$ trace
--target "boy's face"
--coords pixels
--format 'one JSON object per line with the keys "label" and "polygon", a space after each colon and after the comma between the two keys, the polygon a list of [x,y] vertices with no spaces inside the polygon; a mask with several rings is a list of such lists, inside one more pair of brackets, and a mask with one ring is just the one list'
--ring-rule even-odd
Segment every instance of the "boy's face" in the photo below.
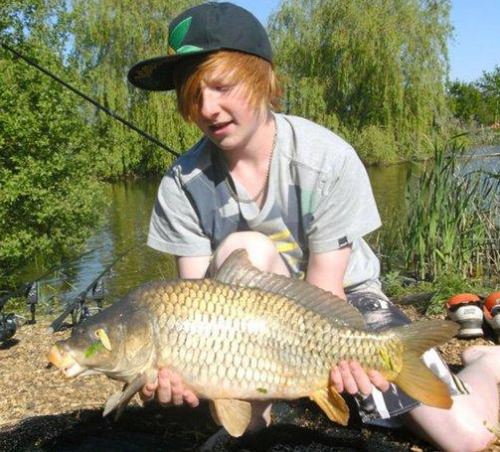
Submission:
{"label": "boy's face", "polygon": [[263,121],[265,117],[260,110],[249,104],[245,90],[240,82],[230,82],[221,74],[212,76],[202,81],[200,88],[201,96],[198,114],[194,121],[204,134],[223,151],[229,151],[241,149],[247,144]]}

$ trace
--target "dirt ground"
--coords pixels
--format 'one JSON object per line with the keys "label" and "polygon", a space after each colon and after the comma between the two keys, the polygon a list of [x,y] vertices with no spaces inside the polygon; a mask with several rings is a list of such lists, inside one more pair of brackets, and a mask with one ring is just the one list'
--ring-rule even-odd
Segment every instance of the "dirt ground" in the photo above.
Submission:
{"label": "dirt ground", "polygon": [[[14,338],[0,345],[0,451],[127,451],[194,450],[218,429],[212,421],[206,404],[195,410],[182,408],[143,407],[135,397],[118,422],[102,417],[102,407],[108,397],[122,386],[102,376],[91,376],[68,380],[53,368],[49,368],[45,355],[54,341],[69,336],[69,329],[52,335],[48,330],[49,321],[41,319],[34,325],[26,325],[19,329]],[[273,427],[259,433],[226,443],[218,450],[313,451],[429,451],[434,450],[402,430],[369,429],[354,425],[344,428],[333,426],[313,404],[306,400],[287,404],[278,404],[273,412]],[[466,347],[475,344],[493,344],[492,340],[482,338],[468,341],[454,339],[439,349],[452,368],[460,368],[460,352]],[[418,318],[420,313],[413,307],[404,307],[405,312],[412,318]],[[489,450],[500,451],[499,442]]]}

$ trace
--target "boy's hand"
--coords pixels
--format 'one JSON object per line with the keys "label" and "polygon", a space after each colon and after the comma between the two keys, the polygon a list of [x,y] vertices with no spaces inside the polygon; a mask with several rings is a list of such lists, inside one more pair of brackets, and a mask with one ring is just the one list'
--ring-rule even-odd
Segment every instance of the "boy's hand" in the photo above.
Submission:
{"label": "boy's hand", "polygon": [[366,396],[370,395],[374,387],[383,392],[387,391],[391,384],[377,371],[373,370],[365,371],[357,361],[340,361],[337,365],[332,367],[330,374],[330,380],[335,389],[340,393],[346,392],[352,395],[360,394],[362,396]]}
{"label": "boy's hand", "polygon": [[177,373],[173,372],[166,368],[161,368],[158,373],[158,377],[154,382],[146,384],[142,389],[140,396],[144,403],[152,400],[155,398],[161,404],[172,404],[178,406],[183,405],[184,403],[193,408],[199,405],[199,400],[194,392],[184,387],[184,385],[180,377]]}

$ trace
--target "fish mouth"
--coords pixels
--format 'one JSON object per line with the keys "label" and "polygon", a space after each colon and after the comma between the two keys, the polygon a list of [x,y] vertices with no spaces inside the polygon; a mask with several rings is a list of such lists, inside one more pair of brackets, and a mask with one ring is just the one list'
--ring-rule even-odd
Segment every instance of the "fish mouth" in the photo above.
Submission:
{"label": "fish mouth", "polygon": [[56,345],[54,345],[47,356],[48,360],[59,369],[60,369],[67,378],[71,378],[83,373],[86,369],[79,365],[73,357],[68,353],[61,349]]}

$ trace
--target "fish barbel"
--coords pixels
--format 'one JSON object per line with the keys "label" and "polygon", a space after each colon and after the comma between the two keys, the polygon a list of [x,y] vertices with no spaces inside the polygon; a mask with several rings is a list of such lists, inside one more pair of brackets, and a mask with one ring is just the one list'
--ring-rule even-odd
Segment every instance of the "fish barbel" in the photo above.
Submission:
{"label": "fish barbel", "polygon": [[245,251],[238,250],[231,254],[213,279],[164,281],[149,283],[139,287],[122,299],[74,328],[69,339],[57,342],[49,352],[49,360],[68,377],[97,372],[127,383],[123,391],[110,397],[104,409],[104,415],[115,409],[120,413],[134,394],[148,382],[156,379],[158,368],[167,367],[180,374],[186,386],[200,398],[209,399],[214,420],[234,436],[242,435],[251,419],[252,401],[309,397],[317,403],[331,420],[347,425],[349,411],[344,399],[329,384],[329,372],[333,364],[341,360],[357,360],[366,369],[376,369],[411,396],[425,404],[441,408],[450,408],[452,403],[447,386],[424,365],[420,357],[428,349],[446,341],[457,332],[457,324],[442,320],[422,321],[376,333],[368,330],[360,313],[345,301],[308,283],[260,271],[251,265]]}

